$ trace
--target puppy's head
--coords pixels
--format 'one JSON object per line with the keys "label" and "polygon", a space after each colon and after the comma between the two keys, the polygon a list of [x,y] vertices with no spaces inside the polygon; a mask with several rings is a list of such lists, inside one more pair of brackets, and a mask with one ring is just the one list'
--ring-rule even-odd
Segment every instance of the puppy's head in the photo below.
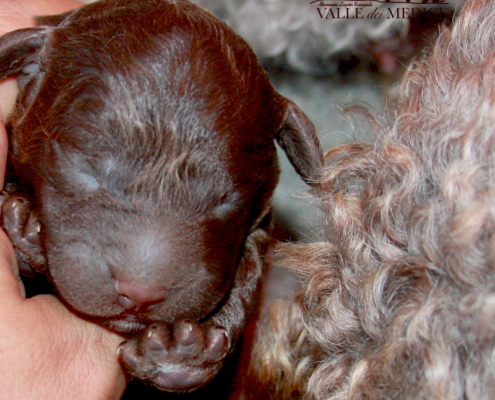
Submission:
{"label": "puppy's head", "polygon": [[228,294],[246,240],[268,213],[278,173],[274,140],[278,140],[302,177],[310,183],[322,161],[313,126],[296,106],[275,92],[248,46],[227,27],[202,10],[186,2],[111,0],[93,4],[65,15],[39,19],[39,28],[20,30],[4,36],[0,42],[0,78],[17,74],[20,90],[17,109],[11,119],[11,163],[19,181],[31,188],[41,227],[40,238],[50,276],[59,294],[75,309],[90,316],[112,320],[114,325],[126,330],[154,320],[172,320],[178,317],[202,319],[214,310]]}

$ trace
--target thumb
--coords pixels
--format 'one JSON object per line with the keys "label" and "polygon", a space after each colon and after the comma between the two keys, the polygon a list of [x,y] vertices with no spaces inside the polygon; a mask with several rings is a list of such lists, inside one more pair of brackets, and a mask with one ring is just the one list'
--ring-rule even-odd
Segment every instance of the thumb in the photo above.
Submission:
{"label": "thumb", "polygon": [[[7,299],[14,299],[24,296],[24,289],[19,277],[19,273],[15,253],[11,243],[4,231],[0,228],[0,301]],[[14,105],[17,88],[15,81],[11,79],[3,81],[0,85],[0,188],[4,185],[8,145],[7,133],[4,124],[4,119],[12,110]]]}
{"label": "thumb", "polygon": [[16,82],[12,79],[6,79],[0,85],[0,187],[3,187],[4,183],[8,148],[8,136],[4,125],[10,113],[13,111],[16,99],[16,95],[18,90]]}
{"label": "thumb", "polygon": [[25,297],[24,287],[20,279],[19,272],[17,265],[16,256],[12,245],[4,231],[0,229],[0,302],[6,301],[19,300]]}

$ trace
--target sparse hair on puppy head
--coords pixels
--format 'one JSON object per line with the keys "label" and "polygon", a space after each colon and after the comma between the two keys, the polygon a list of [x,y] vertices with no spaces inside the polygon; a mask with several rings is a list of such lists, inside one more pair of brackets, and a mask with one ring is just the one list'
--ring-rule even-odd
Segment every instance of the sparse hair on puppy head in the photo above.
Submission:
{"label": "sparse hair on puppy head", "polygon": [[17,189],[1,193],[2,224],[14,245],[24,273],[45,274],[62,300],[74,311],[129,338],[119,349],[123,366],[133,376],[168,391],[187,392],[209,383],[216,376],[257,306],[259,288],[270,238],[271,199],[279,174],[275,142],[283,148],[300,176],[312,185],[323,162],[318,140],[312,123],[294,103],[277,93],[249,45],[216,17],[190,2],[179,0],[101,0],[65,14],[38,18],[36,27],[13,31],[0,38],[0,79],[16,76],[20,90],[17,105],[8,122],[10,152],[8,181]]}

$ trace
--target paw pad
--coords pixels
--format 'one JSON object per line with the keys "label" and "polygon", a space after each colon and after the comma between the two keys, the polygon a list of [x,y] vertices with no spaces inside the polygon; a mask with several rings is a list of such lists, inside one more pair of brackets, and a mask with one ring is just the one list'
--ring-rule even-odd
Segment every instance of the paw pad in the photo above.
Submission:
{"label": "paw pad", "polygon": [[122,344],[120,348],[122,362],[135,377],[147,381],[164,390],[182,392],[190,391],[209,382],[218,372],[229,349],[229,341],[226,329],[219,327],[205,327],[194,321],[182,320],[172,324],[162,322],[151,325],[138,336]]}

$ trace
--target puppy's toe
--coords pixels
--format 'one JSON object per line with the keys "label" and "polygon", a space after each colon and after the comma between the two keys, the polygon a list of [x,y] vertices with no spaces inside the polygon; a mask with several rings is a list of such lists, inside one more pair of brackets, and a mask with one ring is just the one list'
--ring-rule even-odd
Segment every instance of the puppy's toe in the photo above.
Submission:
{"label": "puppy's toe", "polygon": [[9,193],[4,191],[0,193],[1,213],[1,222],[3,227],[13,244],[16,251],[19,256],[19,266],[22,273],[26,275],[33,275],[32,267],[36,272],[45,273],[45,259],[42,252],[40,244],[40,233],[41,227],[40,223],[33,213],[33,206],[28,197],[20,193]]}
{"label": "puppy's toe", "polygon": [[203,329],[199,324],[191,321],[179,321],[174,327],[175,355],[177,359],[183,359],[187,358],[192,359],[198,357],[205,347],[206,339]]}
{"label": "puppy's toe", "polygon": [[229,342],[226,330],[221,327],[213,327],[208,330],[207,337],[207,346],[205,350],[205,358],[210,361],[214,362],[222,359],[226,356],[229,346]]}

